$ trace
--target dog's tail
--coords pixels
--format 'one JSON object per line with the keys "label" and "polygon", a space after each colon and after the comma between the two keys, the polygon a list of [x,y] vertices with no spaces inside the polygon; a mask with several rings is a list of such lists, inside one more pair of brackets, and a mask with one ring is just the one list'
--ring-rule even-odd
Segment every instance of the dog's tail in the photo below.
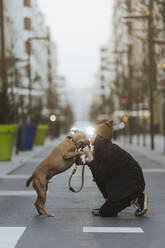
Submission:
{"label": "dog's tail", "polygon": [[26,182],[26,187],[30,187],[29,186],[33,178],[33,174],[31,177],[30,176]]}

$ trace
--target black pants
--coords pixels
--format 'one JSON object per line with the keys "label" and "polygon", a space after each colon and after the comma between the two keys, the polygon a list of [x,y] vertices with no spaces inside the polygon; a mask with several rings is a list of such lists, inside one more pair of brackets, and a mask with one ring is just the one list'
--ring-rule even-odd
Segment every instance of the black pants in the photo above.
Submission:
{"label": "black pants", "polygon": [[105,202],[100,209],[100,213],[102,217],[113,217],[117,216],[118,213],[124,209],[130,206],[131,205],[131,201],[136,199],[139,195],[143,193],[142,191],[138,192],[137,192],[133,194],[126,198],[119,201],[111,201],[110,199]]}

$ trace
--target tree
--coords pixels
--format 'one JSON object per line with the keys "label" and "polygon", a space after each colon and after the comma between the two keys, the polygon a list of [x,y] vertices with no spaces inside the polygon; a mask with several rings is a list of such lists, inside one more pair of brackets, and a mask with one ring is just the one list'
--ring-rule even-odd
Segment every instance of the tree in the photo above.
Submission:
{"label": "tree", "polygon": [[[1,34],[0,33],[1,41],[1,49],[0,66],[1,70],[0,73],[2,84],[1,88],[0,89],[0,123],[4,124],[8,123],[12,123],[15,122],[15,118],[17,115],[17,108],[15,104],[15,99],[13,94],[12,93],[12,98],[9,92],[10,85],[9,84],[8,76],[9,62],[10,58],[7,58],[6,55],[7,50],[5,46],[5,24],[4,26],[5,19],[3,11],[3,1],[0,1],[0,24],[1,24],[0,28]],[[10,47],[10,51],[13,55],[13,46]],[[10,20],[11,19],[7,19],[9,25],[11,25],[12,24]]]}

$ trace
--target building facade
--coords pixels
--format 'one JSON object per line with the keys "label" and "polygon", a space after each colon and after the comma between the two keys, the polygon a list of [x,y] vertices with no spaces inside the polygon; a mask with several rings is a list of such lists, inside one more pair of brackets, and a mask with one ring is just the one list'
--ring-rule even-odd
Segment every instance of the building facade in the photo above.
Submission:
{"label": "building facade", "polygon": [[[115,51],[114,60],[117,66],[115,79],[116,97],[118,102],[117,106],[117,111],[122,110],[127,110],[127,114],[142,120],[146,118],[148,123],[147,127],[149,131],[150,100],[150,95],[149,90],[150,86],[149,73],[149,43],[148,39],[149,31],[148,23],[149,9],[148,7],[149,1],[125,0],[119,0],[114,2],[113,29],[113,50]],[[162,70],[160,73],[160,65],[158,69],[158,63],[162,63],[159,58],[156,63],[155,72],[156,70],[153,87],[153,96],[152,100],[153,104],[153,123],[155,132],[162,130],[161,123],[160,105],[161,100],[157,82],[161,79],[159,72],[162,76]],[[153,6],[152,16],[153,22],[153,32],[158,31],[163,26],[156,21],[159,20],[155,17],[162,12],[157,7],[156,2]],[[154,44],[153,56],[156,62],[156,53],[154,53],[154,49],[158,50]],[[157,57],[161,54],[160,50]],[[163,35],[162,31],[160,35]]]}
{"label": "building facade", "polygon": [[[49,91],[56,91],[56,87],[58,83],[57,58],[57,51],[56,44],[51,39],[49,30],[45,23],[44,15],[40,12],[37,0],[18,0],[16,1],[6,0],[3,1],[4,15],[4,27],[5,49],[5,53],[7,69],[8,87],[8,93],[18,106],[18,113],[23,112],[25,116],[29,110],[29,106],[33,107],[38,105],[38,109],[41,104],[43,113],[52,112],[47,109],[55,108],[55,100],[52,99],[53,104],[48,104],[48,99],[50,99]],[[57,95],[55,92],[52,97]],[[22,118],[18,121],[22,122]]]}

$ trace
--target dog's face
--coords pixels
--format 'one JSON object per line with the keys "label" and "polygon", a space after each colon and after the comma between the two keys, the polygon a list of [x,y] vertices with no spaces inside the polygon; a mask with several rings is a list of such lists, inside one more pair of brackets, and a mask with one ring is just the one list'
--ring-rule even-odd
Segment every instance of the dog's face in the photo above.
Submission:
{"label": "dog's face", "polygon": [[70,135],[76,144],[78,148],[84,149],[83,148],[90,145],[90,141],[86,134],[84,132],[77,130],[72,131],[72,134]]}

